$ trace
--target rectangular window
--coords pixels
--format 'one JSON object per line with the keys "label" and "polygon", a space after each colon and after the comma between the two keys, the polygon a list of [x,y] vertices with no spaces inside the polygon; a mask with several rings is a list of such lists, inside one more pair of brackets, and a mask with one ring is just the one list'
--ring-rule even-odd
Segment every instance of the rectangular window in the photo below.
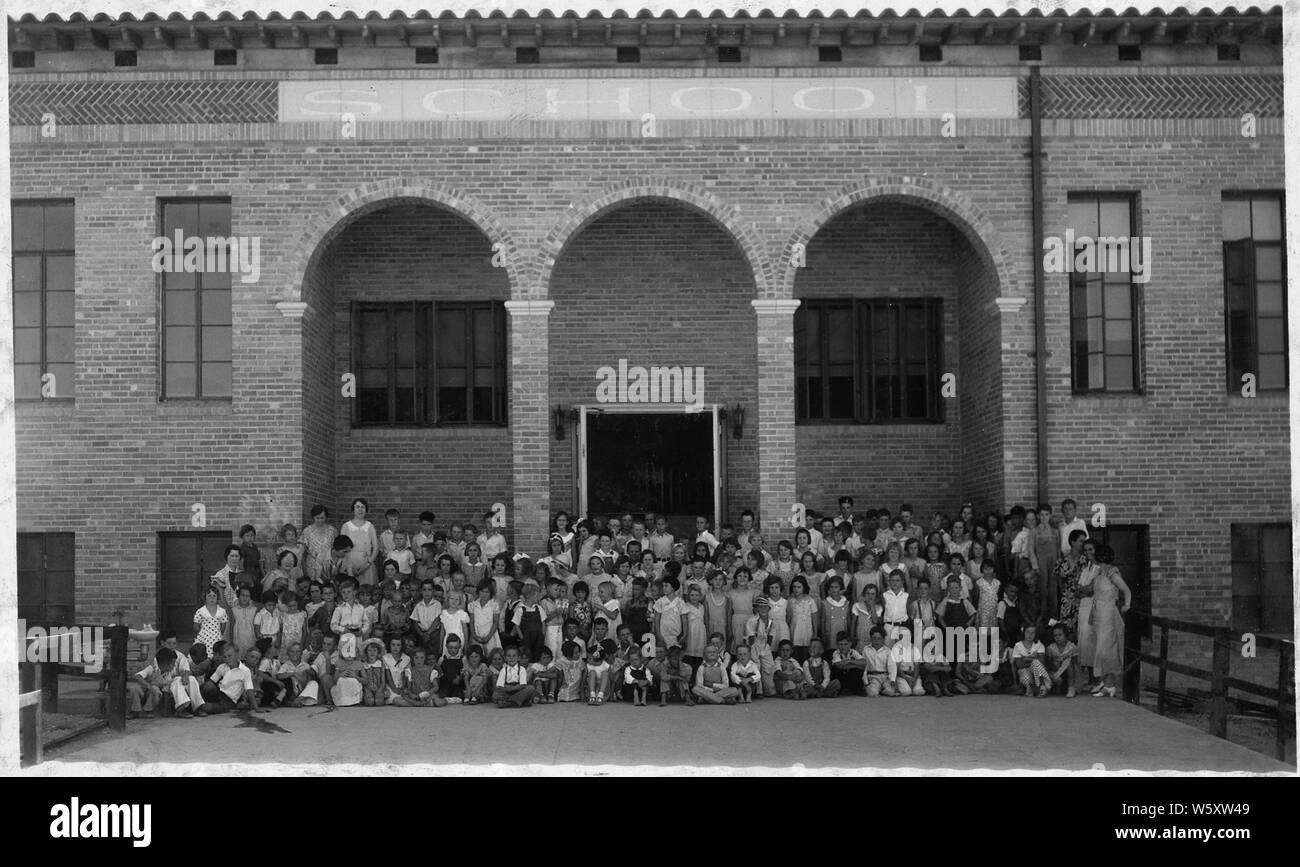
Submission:
{"label": "rectangular window", "polygon": [[1285,632],[1289,636],[1293,629],[1293,603],[1291,529],[1288,523],[1262,524],[1235,524],[1231,524],[1231,556],[1233,607],[1232,615],[1233,629],[1240,631]]}
{"label": "rectangular window", "polygon": [[74,282],[75,258],[74,203],[62,202],[17,202],[12,205],[15,397],[21,399],[56,398],[75,397]]}
{"label": "rectangular window", "polygon": [[177,631],[179,641],[188,642],[194,639],[193,616],[198,607],[203,604],[203,596],[211,577],[225,565],[224,549],[232,542],[229,532],[173,532],[159,534],[159,584],[158,591],[160,628],[164,631],[171,629]]}
{"label": "rectangular window", "polygon": [[1287,328],[1283,198],[1279,192],[1224,196],[1222,213],[1228,388],[1230,392],[1240,392],[1246,374],[1254,374],[1256,389],[1284,391],[1288,388],[1287,363]]}
{"label": "rectangular window", "polygon": [[506,424],[506,334],[504,305],[499,302],[416,302],[358,303],[353,308],[353,365],[357,376],[356,425],[421,426],[465,424],[496,425]]}
{"label": "rectangular window", "polygon": [[220,256],[216,239],[228,240],[231,236],[231,203],[227,200],[163,201],[161,209],[163,235],[174,247],[177,237],[203,239],[204,249],[197,266],[187,270],[193,263],[177,264],[184,256],[184,250],[173,249],[173,270],[162,271],[162,399],[230,399],[232,395],[232,304],[230,255]]}
{"label": "rectangular window", "polygon": [[[1136,392],[1140,390],[1139,361],[1139,295],[1131,272],[1119,269],[1109,270],[1103,265],[1094,271],[1070,271],[1071,327],[1074,392]],[[1077,256],[1085,247],[1079,240],[1086,238],[1096,242],[1095,249],[1099,263],[1111,258],[1108,252],[1115,250],[1113,240],[1134,238],[1133,197],[1126,195],[1069,195],[1069,219],[1077,241],[1071,254]]]}
{"label": "rectangular window", "polygon": [[18,617],[33,623],[71,624],[75,619],[75,533],[17,533],[18,573]]}
{"label": "rectangular window", "polygon": [[941,422],[940,378],[942,346],[942,307],[939,299],[884,300],[880,299],[804,300],[795,315],[796,419],[801,422],[880,423]]}

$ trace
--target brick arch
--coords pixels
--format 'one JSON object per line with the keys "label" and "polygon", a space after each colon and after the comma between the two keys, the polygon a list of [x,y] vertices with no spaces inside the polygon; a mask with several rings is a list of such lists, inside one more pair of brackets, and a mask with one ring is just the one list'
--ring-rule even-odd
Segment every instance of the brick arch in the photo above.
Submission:
{"label": "brick arch", "polygon": [[1001,295],[1017,295],[1011,254],[993,223],[968,197],[948,187],[924,178],[890,177],[870,178],[868,183],[846,185],[820,201],[806,212],[787,241],[778,264],[779,276],[773,283],[779,298],[792,298],[797,269],[790,266],[796,244],[807,246],[820,229],[844,211],[864,203],[898,202],[923,208],[945,218],[956,227],[996,274]]}
{"label": "brick arch", "polygon": [[706,217],[728,235],[748,265],[755,285],[756,297],[762,297],[769,281],[761,244],[753,227],[741,221],[739,211],[708,190],[684,182],[643,177],[635,177],[574,203],[551,229],[540,245],[537,287],[543,297],[549,294],[550,282],[555,264],[567,244],[595,220],[624,204],[638,199],[666,201],[684,206]]}
{"label": "brick arch", "polygon": [[389,178],[356,187],[334,200],[326,210],[312,218],[297,239],[288,271],[290,282],[285,291],[286,299],[307,301],[307,281],[320,256],[344,229],[361,217],[396,204],[411,203],[434,206],[450,212],[474,225],[493,244],[500,244],[512,297],[520,296],[524,283],[518,246],[504,225],[485,205],[465,193],[445,184],[436,184],[413,178]]}

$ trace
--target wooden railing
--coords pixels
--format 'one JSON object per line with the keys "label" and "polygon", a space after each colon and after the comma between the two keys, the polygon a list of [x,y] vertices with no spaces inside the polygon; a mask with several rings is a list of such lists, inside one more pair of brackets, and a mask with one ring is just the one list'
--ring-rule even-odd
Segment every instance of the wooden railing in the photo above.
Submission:
{"label": "wooden railing", "polygon": [[[24,652],[19,664],[20,684],[20,750],[22,763],[39,763],[42,759],[42,712],[58,713],[60,669],[69,669],[85,675],[85,664],[72,661],[28,662],[27,650],[35,640],[20,636]],[[114,731],[123,732],[126,727],[126,686],[128,660],[129,629],[125,626],[102,627],[104,636],[104,667],[99,674],[105,686],[104,722]],[[58,641],[48,634],[57,628],[80,629],[82,625],[54,624],[26,624],[30,626],[40,625],[46,629],[47,637],[39,640],[47,643],[47,656]]]}
{"label": "wooden railing", "polygon": [[[1215,627],[1152,615],[1139,615],[1159,631],[1159,655],[1131,651],[1130,665],[1138,667],[1138,677],[1133,679],[1137,690],[1141,689],[1140,664],[1145,663],[1158,667],[1156,712],[1164,716],[1167,709],[1167,677],[1170,672],[1209,683],[1211,733],[1220,738],[1228,739],[1229,690],[1270,700],[1276,727],[1275,756],[1285,761],[1287,745],[1295,731],[1294,641],[1259,635],[1253,637],[1256,649],[1272,649],[1278,653],[1277,687],[1266,686],[1232,677],[1230,673],[1231,654],[1242,647],[1242,633],[1225,627]],[[1168,659],[1170,630],[1212,639],[1211,669],[1207,670]],[[1133,690],[1126,690],[1125,699],[1135,702],[1139,696]]]}

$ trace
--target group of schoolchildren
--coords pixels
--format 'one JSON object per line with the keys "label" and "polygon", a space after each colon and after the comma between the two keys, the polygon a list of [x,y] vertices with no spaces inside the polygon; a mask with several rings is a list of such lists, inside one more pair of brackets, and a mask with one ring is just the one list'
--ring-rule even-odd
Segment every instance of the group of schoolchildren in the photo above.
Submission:
{"label": "group of schoolchildren", "polygon": [[[663,516],[589,518],[573,525],[565,511],[554,516],[545,557],[512,552],[490,512],[482,534],[470,523],[437,530],[433,512],[421,513],[418,532],[407,534],[398,511],[389,509],[381,533],[367,519],[367,501],[354,500],[352,517],[337,531],[320,505],[305,530],[283,526],[269,571],[252,525],[243,527],[194,616],[195,639],[187,653],[166,633],[153,662],[129,682],[131,712],[197,715],[289,705],[439,707],[457,703],[520,707],[558,702],[736,704],[762,697],[909,696],[1007,692],[1075,695],[1080,675],[1072,622],[1055,620],[1059,589],[1040,586],[1044,531],[1025,537],[1036,526],[1049,526],[1053,545],[1081,521],[1050,514],[1026,529],[1023,508],[976,525],[968,505],[954,521],[936,514],[927,532],[912,522],[911,507],[854,515],[852,498],[843,497],[836,516],[816,516],[770,552],[750,511],[715,535],[701,516],[693,539],[674,539]],[[915,625],[996,630],[997,670],[974,659],[923,655],[907,636]]]}

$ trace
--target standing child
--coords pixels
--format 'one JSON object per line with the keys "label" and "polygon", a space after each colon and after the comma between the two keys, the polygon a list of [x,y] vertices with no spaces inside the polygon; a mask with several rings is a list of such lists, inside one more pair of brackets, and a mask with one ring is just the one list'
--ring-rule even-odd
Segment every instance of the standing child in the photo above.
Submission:
{"label": "standing child", "polygon": [[424,648],[427,656],[436,659],[440,644],[438,633],[441,625],[440,616],[443,609],[441,603],[434,598],[435,584],[431,578],[425,578],[420,585],[421,599],[414,605],[409,616],[411,632],[418,646]]}
{"label": "standing child", "polygon": [[541,608],[538,601],[538,588],[534,583],[523,586],[524,601],[515,608],[512,621],[520,637],[520,649],[531,660],[538,659],[544,643],[544,632]]}
{"label": "standing child", "polygon": [[878,626],[883,627],[883,619],[884,609],[878,600],[878,592],[875,586],[868,584],[864,589],[862,599],[851,608],[852,627],[850,631],[854,638],[855,647],[861,652],[865,653],[865,649],[870,643],[870,630]]}
{"label": "standing child", "polygon": [[585,665],[580,655],[581,647],[574,641],[570,640],[562,642],[561,651],[562,657],[558,664],[560,672],[560,677],[557,700],[561,702],[573,702],[581,700],[584,688],[585,678]]}
{"label": "standing child", "polygon": [[774,623],[773,648],[781,641],[789,639],[789,601],[785,595],[784,588],[779,577],[772,576],[764,580],[764,595],[769,599],[770,615]]}
{"label": "standing child", "polygon": [[710,633],[721,632],[724,636],[724,646],[728,644],[727,637],[731,629],[731,603],[726,588],[726,573],[716,569],[708,578],[709,590],[704,594],[705,616],[705,626]]}
{"label": "standing child", "polygon": [[599,583],[597,587],[599,601],[595,608],[595,615],[607,619],[609,634],[616,635],[619,627],[622,623],[622,613],[617,591],[622,585],[622,581],[604,580]]}
{"label": "standing child", "polygon": [[980,563],[981,572],[980,577],[975,581],[972,593],[972,602],[976,607],[975,624],[977,628],[988,629],[997,626],[997,613],[1001,583],[995,576],[995,562],[989,558]]}
{"label": "standing child", "polygon": [[662,596],[654,603],[655,626],[654,631],[658,642],[667,647],[677,646],[680,642],[682,629],[682,602],[680,598],[680,580],[669,571],[665,571],[665,576],[660,583]]}
{"label": "standing child", "polygon": [[285,610],[279,613],[281,626],[280,635],[280,647],[285,648],[294,643],[302,644],[305,639],[307,615],[305,611],[299,610],[297,593],[290,591],[282,594],[281,601]]}
{"label": "standing child", "polygon": [[788,608],[790,638],[793,650],[793,656],[800,664],[809,658],[811,644],[815,634],[815,626],[818,616],[817,602],[810,594],[808,585],[802,576],[795,576],[790,580],[791,596]]}
{"label": "standing child", "polygon": [[844,593],[845,582],[837,576],[828,580],[826,585],[828,592],[827,598],[821,604],[822,613],[820,635],[824,641],[835,641],[840,632],[847,632],[849,628],[850,613],[852,605]]}
{"label": "standing child", "polygon": [[577,623],[579,636],[586,642],[591,637],[591,629],[595,616],[593,607],[589,601],[589,585],[584,581],[578,581],[573,586],[571,592],[573,596],[569,609],[569,617]]}
{"label": "standing child", "polygon": [[730,670],[731,681],[737,690],[739,703],[746,704],[752,703],[752,697],[755,690],[761,688],[761,674],[758,664],[751,659],[749,646],[741,643],[737,648],[737,657]]}
{"label": "standing child", "polygon": [[760,596],[754,599],[755,616],[749,618],[745,627],[745,646],[749,647],[751,656],[759,667],[762,676],[761,683],[763,697],[775,696],[775,686],[773,678],[775,671],[775,663],[773,653],[773,644],[776,626],[770,614],[770,603],[766,597]]}
{"label": "standing child", "polygon": [[254,620],[261,609],[251,601],[251,588],[243,586],[238,589],[236,602],[231,611],[233,622],[230,640],[238,650],[240,659],[255,644],[257,637]]}
{"label": "standing child", "polygon": [[446,595],[446,603],[439,617],[444,647],[452,635],[457,636],[463,648],[466,642],[466,635],[470,620],[469,616],[462,608],[464,597],[462,593],[454,591]]}
{"label": "standing child", "polygon": [[568,611],[568,600],[564,598],[565,584],[559,577],[551,577],[546,580],[544,597],[540,603],[543,617],[544,643],[551,651],[553,656],[557,661],[563,657],[562,650],[564,640],[564,626]]}
{"label": "standing child", "polygon": [[651,623],[650,602],[646,594],[648,583],[647,579],[638,577],[633,579],[631,583],[631,594],[624,612],[624,621],[630,630],[634,643],[640,644],[648,633],[652,631]]}
{"label": "standing child", "polygon": [[495,583],[486,579],[477,586],[477,598],[469,604],[468,611],[470,619],[469,625],[470,633],[469,644],[478,646],[489,652],[502,647],[499,635],[500,631],[499,616],[502,605],[495,599]]}
{"label": "standing child", "polygon": [[404,532],[396,531],[393,535],[393,548],[388,552],[387,559],[396,563],[398,567],[398,579],[404,582],[410,579],[413,575],[416,560],[416,556],[408,546],[408,537]]}
{"label": "standing child", "polygon": [[1036,627],[1031,624],[1024,627],[1024,636],[1012,649],[1012,663],[1025,696],[1047,697],[1052,687],[1052,678],[1045,665],[1046,652],[1042,644],[1035,639]]}
{"label": "standing child", "polygon": [[682,642],[684,660],[695,671],[703,662],[705,649],[708,639],[708,629],[706,623],[707,612],[700,584],[693,583],[688,588],[687,599],[681,606],[683,627]]}
{"label": "standing child", "polygon": [[747,567],[739,567],[734,573],[730,588],[727,593],[731,613],[727,647],[731,647],[743,641],[745,636],[745,627],[749,619],[754,614],[753,601],[758,594],[757,588],[752,585],[752,574]]}

